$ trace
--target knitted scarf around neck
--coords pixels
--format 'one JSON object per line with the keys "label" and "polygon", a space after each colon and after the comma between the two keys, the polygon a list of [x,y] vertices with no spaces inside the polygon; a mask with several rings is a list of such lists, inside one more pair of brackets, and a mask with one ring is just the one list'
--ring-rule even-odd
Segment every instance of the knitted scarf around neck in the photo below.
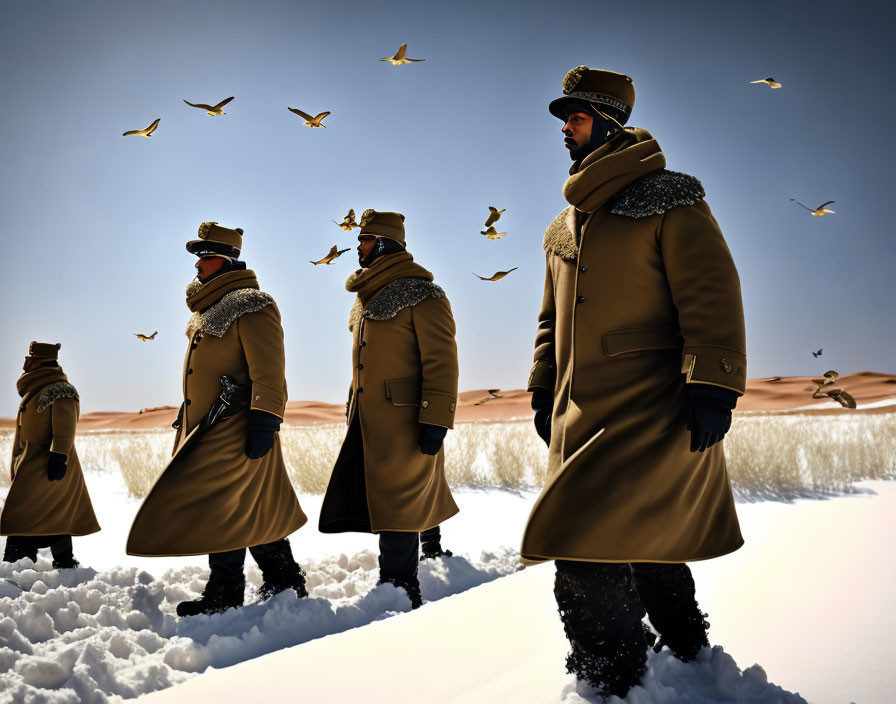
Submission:
{"label": "knitted scarf around neck", "polygon": [[569,203],[581,212],[595,212],[623,188],[645,174],[665,167],[665,158],[656,140],[644,129],[632,127],[619,134],[587,156],[579,165],[573,165],[572,174],[564,184],[563,195]]}
{"label": "knitted scarf around neck", "polygon": [[42,367],[29,372],[23,373],[17,381],[17,391],[22,398],[31,393],[39,390],[49,384],[61,381],[67,381],[67,377],[59,366],[55,367]]}
{"label": "knitted scarf around neck", "polygon": [[216,277],[206,283],[202,283],[197,280],[191,281],[187,288],[186,304],[192,312],[202,312],[215,304],[225,295],[235,290],[250,288],[255,289],[260,288],[253,270],[238,270],[226,273]]}
{"label": "knitted scarf around neck", "polygon": [[413,261],[412,255],[405,251],[380,257],[368,268],[362,268],[350,275],[345,286],[347,291],[357,293],[361,306],[366,309],[369,304],[384,287],[395,280],[408,277],[421,278],[431,282],[434,278],[432,273]]}

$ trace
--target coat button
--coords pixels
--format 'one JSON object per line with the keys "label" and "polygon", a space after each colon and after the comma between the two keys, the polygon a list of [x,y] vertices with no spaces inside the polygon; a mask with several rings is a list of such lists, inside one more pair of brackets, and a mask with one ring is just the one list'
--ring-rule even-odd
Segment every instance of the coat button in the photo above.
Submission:
{"label": "coat button", "polygon": [[576,297],[576,302],[578,303],[582,303],[585,301],[585,297],[580,295]]}
{"label": "coat button", "polygon": [[191,404],[191,400],[190,399],[186,399],[185,401],[185,405],[189,406]]}
{"label": "coat button", "polygon": [[589,265],[583,265],[580,269],[581,272],[586,272],[590,269]]}
{"label": "coat button", "polygon": [[729,374],[733,372],[734,366],[725,358],[721,358],[720,365],[725,373]]}
{"label": "coat button", "polygon": [[454,412],[456,408],[456,406],[455,402],[451,402],[449,405],[449,410],[452,412]]}
{"label": "coat button", "polygon": [[192,374],[193,372],[193,370],[191,368],[187,370],[187,374]]}
{"label": "coat button", "polygon": [[429,401],[427,400],[423,400],[421,404],[422,408],[428,408],[429,404]]}
{"label": "coat button", "polygon": [[360,342],[360,346],[363,347],[365,347],[367,344],[367,342],[363,340]]}
{"label": "coat button", "polygon": [[360,370],[362,370],[364,367],[365,366],[361,363],[359,363],[357,368]]}
{"label": "coat button", "polygon": [[358,387],[357,392],[358,393],[362,393],[363,391],[363,387]]}

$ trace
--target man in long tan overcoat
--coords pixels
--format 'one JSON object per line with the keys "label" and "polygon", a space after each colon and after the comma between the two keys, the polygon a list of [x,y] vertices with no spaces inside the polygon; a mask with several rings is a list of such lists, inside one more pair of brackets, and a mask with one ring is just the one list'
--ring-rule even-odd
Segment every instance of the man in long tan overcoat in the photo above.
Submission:
{"label": "man in long tan overcoat", "polygon": [[687,562],[717,557],[738,549],[742,543],[721,442],[746,379],[745,329],[739,280],[730,252],[695,177],[665,169],[665,158],[656,140],[645,129],[624,127],[634,103],[634,89],[629,76],[579,66],[564,78],[564,95],[551,103],[550,112],[563,121],[563,133],[574,164],[562,191],[570,206],[556,217],[545,233],[546,279],[530,384],[537,430],[549,445],[549,478],[530,515],[520,551],[528,561],[556,560],[555,593],[572,650],[566,662],[569,670],[604,693],[622,696],[643,676],[649,639],[641,623],[645,610],[660,642],[686,661],[709,643]]}
{"label": "man in long tan overcoat", "polygon": [[414,261],[405,246],[404,215],[368,210],[361,217],[358,253],[361,268],[348,278],[346,289],[357,294],[348,325],[353,335],[353,372],[347,415],[348,431],[331,476],[320,514],[320,531],[327,533],[353,531],[378,533],[380,549],[380,583],[388,582],[406,589],[414,609],[422,603],[418,579],[419,532],[434,528],[458,511],[445,478],[443,439],[453,425],[456,407],[458,369],[454,321],[446,293],[433,282],[433,275]]}
{"label": "man in long tan overcoat", "polygon": [[292,587],[300,597],[306,596],[304,574],[295,561],[286,537],[307,522],[287,475],[278,433],[286,405],[285,358],[280,314],[272,296],[259,290],[256,274],[239,261],[243,233],[211,222],[200,225],[199,239],[187,242],[187,250],[197,256],[197,278],[187,287],[187,305],[193,314],[187,326],[188,345],[183,370],[183,403],[175,426],[178,430],[172,460],[156,481],[137,513],[128,539],[127,552],[135,556],[208,555],[211,574],[201,599],[179,603],[177,613],[182,616],[220,611],[243,605],[245,583],[243,567],[247,547],[261,569],[264,581],[260,591],[263,599]]}
{"label": "man in long tan overcoat", "polygon": [[79,412],[79,395],[57,362],[60,344],[31,342],[23,367],[24,373],[17,382],[17,389],[22,399],[17,415],[11,465],[11,486],[0,516],[0,535],[8,535],[3,560],[13,562],[27,557],[36,562],[39,548],[50,547],[54,569],[74,568],[80,564],[73,557],[72,536],[90,534],[100,530],[84,480],[74,443]]}

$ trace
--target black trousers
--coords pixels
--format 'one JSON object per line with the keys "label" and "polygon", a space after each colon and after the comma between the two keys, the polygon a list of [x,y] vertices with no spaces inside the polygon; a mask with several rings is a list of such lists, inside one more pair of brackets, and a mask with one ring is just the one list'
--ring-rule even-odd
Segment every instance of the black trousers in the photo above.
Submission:
{"label": "black trousers", "polygon": [[380,550],[379,561],[381,576],[400,577],[408,577],[415,576],[417,571],[419,558],[419,534],[415,532],[384,531],[379,533],[379,546]]}
{"label": "black trousers", "polygon": [[[298,570],[298,565],[294,560],[289,542],[286,538],[269,543],[253,546],[248,549],[261,571],[264,581],[274,583],[280,581],[280,577],[286,573]],[[244,581],[244,565],[246,553],[246,548],[242,548],[225,552],[213,553],[209,555],[209,564],[211,572],[209,581],[234,583]]]}
{"label": "black trousers", "polygon": [[421,532],[420,537],[421,542],[426,543],[431,542],[436,543],[440,543],[441,539],[440,527],[439,525]]}
{"label": "black trousers", "polygon": [[567,660],[567,670],[590,683],[605,695],[614,694],[623,698],[630,688],[638,683],[646,670],[648,635],[641,621],[646,613],[660,637],[660,643],[668,645],[675,655],[683,660],[693,659],[701,647],[708,644],[706,633],[707,624],[696,602],[693,578],[686,564],[638,563],[596,563],[556,560],[555,596],[571,650]]}
{"label": "black trousers", "polygon": [[12,562],[28,557],[36,563],[38,549],[50,547],[54,561],[63,564],[70,564],[73,559],[73,547],[70,535],[54,535],[50,536],[8,536],[4,553],[3,561]]}

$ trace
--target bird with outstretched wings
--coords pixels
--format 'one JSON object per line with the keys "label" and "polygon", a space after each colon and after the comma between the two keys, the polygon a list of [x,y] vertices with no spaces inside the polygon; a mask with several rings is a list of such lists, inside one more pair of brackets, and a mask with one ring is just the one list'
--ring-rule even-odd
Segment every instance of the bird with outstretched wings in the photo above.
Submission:
{"label": "bird with outstretched wings", "polygon": [[234,99],[234,95],[223,100],[215,105],[211,105],[202,103],[192,103],[184,99],[183,102],[190,106],[206,110],[209,116],[213,116],[227,114],[222,108]]}
{"label": "bird with outstretched wings", "polygon": [[380,61],[388,61],[394,66],[396,66],[412,62],[422,62],[426,59],[411,59],[406,57],[407,43],[401,45],[397,52],[391,57],[385,57],[380,59]]}
{"label": "bird with outstretched wings", "polygon": [[314,265],[321,265],[319,264],[331,265],[333,261],[349,250],[349,248],[338,250],[338,245],[333,245],[328,254],[318,261],[314,261],[308,260]]}
{"label": "bird with outstretched wings", "polygon": [[498,221],[502,213],[506,211],[506,208],[499,210],[492,206],[488,206],[490,213],[485,222],[484,226],[488,228]]}
{"label": "bird with outstretched wings", "polygon": [[121,136],[140,136],[150,138],[158,126],[160,122],[160,118],[156,118],[147,128],[140,130],[135,130],[127,131]]}
{"label": "bird with outstretched wings", "polygon": [[139,333],[135,333],[135,336],[140,340],[144,342],[154,340],[158,332],[157,330],[150,335],[147,335]]}
{"label": "bird with outstretched wings", "polygon": [[322,127],[326,128],[326,125],[321,124],[323,119],[330,114],[330,111],[325,111],[320,113],[313,117],[309,114],[299,109],[288,107],[289,111],[304,119],[304,125],[313,128]]}
{"label": "bird with outstretched wings", "polygon": [[826,208],[826,206],[834,203],[836,201],[830,200],[813,209],[803,204],[795,198],[791,198],[789,199],[810,212],[813,216],[822,216],[826,214],[835,214],[835,211]]}
{"label": "bird with outstretched wings", "polygon": [[513,271],[515,271],[519,267],[514,267],[507,271],[499,271],[494,274],[490,277],[484,277],[477,274],[473,273],[476,276],[481,280],[486,281],[497,281],[503,278]]}

